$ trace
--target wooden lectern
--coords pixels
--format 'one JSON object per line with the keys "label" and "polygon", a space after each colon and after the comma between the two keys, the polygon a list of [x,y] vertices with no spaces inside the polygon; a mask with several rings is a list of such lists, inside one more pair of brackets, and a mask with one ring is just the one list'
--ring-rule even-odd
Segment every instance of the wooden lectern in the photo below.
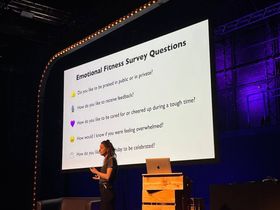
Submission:
{"label": "wooden lectern", "polygon": [[186,209],[187,204],[188,196],[184,188],[184,177],[182,173],[166,173],[164,174],[142,174],[142,185],[143,183],[142,192],[142,210],[182,210]]}

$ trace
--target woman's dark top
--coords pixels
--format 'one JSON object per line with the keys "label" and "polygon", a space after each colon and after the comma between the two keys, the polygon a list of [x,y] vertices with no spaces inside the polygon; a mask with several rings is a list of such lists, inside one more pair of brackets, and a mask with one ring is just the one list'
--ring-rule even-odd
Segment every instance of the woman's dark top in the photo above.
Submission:
{"label": "woman's dark top", "polygon": [[104,160],[104,163],[101,169],[102,174],[107,172],[107,168],[112,168],[112,172],[110,176],[109,180],[105,180],[101,178],[100,179],[99,183],[105,187],[106,188],[112,188],[114,182],[116,178],[118,165],[117,166],[117,161],[115,157],[109,157],[109,158]]}

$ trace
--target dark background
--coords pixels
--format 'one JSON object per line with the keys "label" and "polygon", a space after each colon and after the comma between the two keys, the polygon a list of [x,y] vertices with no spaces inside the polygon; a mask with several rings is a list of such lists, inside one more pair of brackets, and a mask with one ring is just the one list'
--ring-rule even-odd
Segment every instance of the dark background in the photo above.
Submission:
{"label": "dark background", "polygon": [[[62,85],[64,69],[126,48],[207,18],[211,19],[213,56],[214,105],[216,132],[217,162],[174,163],[173,170],[182,172],[192,180],[192,196],[204,199],[206,208],[210,209],[210,188],[214,185],[222,185],[260,182],[264,179],[280,179],[279,143],[280,139],[280,75],[279,52],[280,48],[279,1],[250,1],[234,0],[196,1],[170,0],[158,8],[72,54],[58,60],[52,68],[47,80],[43,103],[40,149],[37,199],[46,199],[67,196],[98,196],[98,187],[91,179],[91,175],[86,171],[60,172],[62,131]],[[0,1],[0,65],[3,108],[2,136],[3,174],[4,198],[10,209],[31,209],[33,194],[34,158],[36,131],[37,91],[43,71],[50,58],[56,53],[137,8],[148,1],[113,0],[72,2],[66,1]],[[141,174],[145,172],[145,166],[122,167],[117,182],[118,196],[117,209],[141,209]]]}

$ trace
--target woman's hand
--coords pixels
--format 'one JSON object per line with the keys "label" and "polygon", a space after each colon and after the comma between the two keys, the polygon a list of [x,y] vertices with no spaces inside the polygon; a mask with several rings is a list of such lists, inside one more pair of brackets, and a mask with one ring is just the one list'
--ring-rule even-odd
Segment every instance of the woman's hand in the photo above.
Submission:
{"label": "woman's hand", "polygon": [[91,167],[90,170],[93,174],[95,174],[92,178],[92,179],[97,180],[101,179],[100,178],[100,175],[97,174],[100,173],[95,167]]}
{"label": "woman's hand", "polygon": [[98,175],[93,178],[95,179],[99,179],[101,178],[105,180],[109,180],[110,176],[111,176],[112,172],[113,169],[111,168],[107,168],[107,169],[106,173],[101,172],[96,169],[95,167],[91,167],[90,170],[93,174]]}
{"label": "woman's hand", "polygon": [[100,176],[96,175],[91,178],[95,180],[100,180]]}
{"label": "woman's hand", "polygon": [[97,175],[99,172],[95,167],[91,167],[90,170],[91,172]]}

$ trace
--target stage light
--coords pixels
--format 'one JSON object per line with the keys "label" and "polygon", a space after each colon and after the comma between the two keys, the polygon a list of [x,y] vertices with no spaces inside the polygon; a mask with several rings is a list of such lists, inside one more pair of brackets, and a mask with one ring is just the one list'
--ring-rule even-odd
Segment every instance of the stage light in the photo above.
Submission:
{"label": "stage light", "polygon": [[34,14],[33,14],[30,12],[26,11],[22,11],[20,14],[21,16],[26,18],[33,19],[34,18]]}

